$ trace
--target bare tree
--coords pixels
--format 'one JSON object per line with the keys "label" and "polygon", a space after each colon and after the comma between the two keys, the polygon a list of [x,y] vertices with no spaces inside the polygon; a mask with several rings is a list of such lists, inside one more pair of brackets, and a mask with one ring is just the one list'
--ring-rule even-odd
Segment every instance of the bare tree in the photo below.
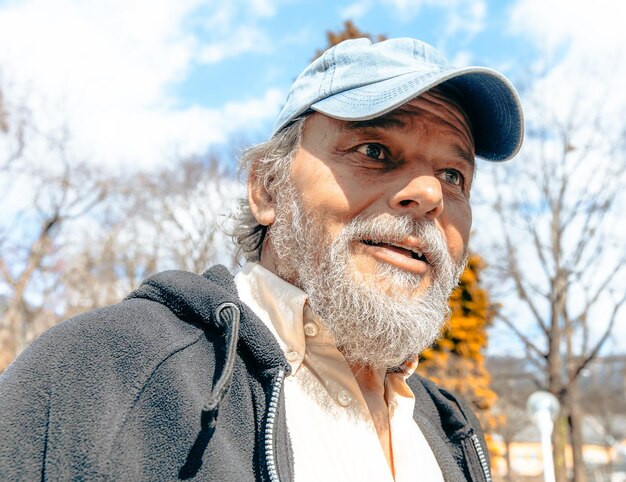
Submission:
{"label": "bare tree", "polygon": [[141,234],[132,224],[119,220],[112,222],[106,220],[95,229],[87,232],[75,242],[71,254],[64,265],[55,291],[48,295],[62,304],[59,310],[63,319],[107,305],[119,302],[127,294],[139,285],[143,279],[157,271],[158,254],[157,239],[152,243],[140,243]]}
{"label": "bare tree", "polygon": [[0,332],[0,372],[5,368],[30,340],[61,319],[120,300],[146,277],[159,270],[173,268],[201,272],[217,261],[232,264],[232,256],[220,225],[241,194],[241,187],[213,157],[187,159],[155,172],[139,172],[116,178],[74,157],[70,149],[67,132],[43,133],[23,122],[19,129],[13,127],[11,116],[6,113],[4,99],[0,98],[1,139],[3,156],[0,160],[0,193],[3,200],[0,219],[0,294],[2,298]]}
{"label": "bare tree", "polygon": [[242,193],[242,187],[214,156],[210,156],[185,159],[174,166],[146,176],[142,180],[142,195],[135,207],[136,215],[134,222],[151,227],[154,238],[159,240],[159,267],[182,269],[200,274],[215,262],[232,263],[232,254],[222,228],[228,216],[236,206],[236,200]]}
{"label": "bare tree", "polygon": [[229,245],[221,226],[227,215],[235,206],[235,197],[241,194],[239,184],[222,169],[214,157],[188,159],[152,173],[140,173],[121,181],[119,188],[121,195],[108,204],[99,217],[99,225],[81,237],[72,253],[71,260],[65,267],[55,298],[65,300],[64,314],[69,316],[108,304],[118,302],[148,276],[164,269],[180,269],[200,273],[216,262],[232,264],[232,253],[225,247]]}
{"label": "bare tree", "polygon": [[0,172],[5,172],[15,160],[20,158],[24,150],[24,143],[25,133],[30,115],[28,108],[23,104],[19,103],[12,105],[7,99],[5,94],[3,78],[0,70],[0,144],[2,152],[0,155]]}
{"label": "bare tree", "polygon": [[10,169],[12,180],[22,188],[31,192],[23,194],[14,190],[9,193],[10,197],[32,196],[32,204],[9,214],[0,228],[0,279],[7,297],[7,305],[3,317],[3,354],[10,360],[22,350],[28,340],[37,334],[31,332],[33,321],[43,307],[42,301],[46,291],[53,288],[59,272],[58,260],[61,247],[57,240],[64,229],[84,216],[105,198],[110,188],[110,184],[84,164],[75,164],[68,159],[63,151],[63,146],[57,146],[59,157],[55,158],[55,167],[50,169],[24,161]]}
{"label": "bare tree", "polygon": [[54,307],[44,305],[45,293],[55,285],[59,270],[58,261],[62,246],[58,242],[59,236],[71,225],[84,216],[105,199],[111,187],[111,182],[85,163],[78,160],[68,151],[69,140],[65,128],[55,132],[38,132],[29,115],[28,109],[21,105],[11,105],[0,95],[0,197],[2,201],[0,208],[0,291],[3,295],[4,304],[0,326],[0,372],[23,349],[28,340],[40,332],[38,326],[54,323]]}
{"label": "bare tree", "polygon": [[586,478],[582,456],[582,418],[579,389],[580,375],[606,346],[622,313],[626,296],[626,252],[618,219],[626,205],[623,195],[626,168],[623,125],[620,133],[602,116],[600,107],[591,113],[579,104],[572,105],[567,116],[553,115],[547,103],[537,102],[526,106],[533,117],[525,152],[507,166],[493,170],[493,196],[489,201],[497,223],[493,223],[491,250],[496,256],[491,268],[498,274],[498,286],[494,287],[493,296],[503,302],[497,316],[524,346],[529,360],[543,376],[538,379],[540,385],[557,396],[562,403],[564,420],[557,424],[555,458],[558,480],[565,480],[563,453],[568,430],[574,456],[575,481],[582,481]]}
{"label": "bare tree", "polygon": [[218,227],[226,219],[221,215],[235,208],[235,198],[241,196],[241,187],[212,155],[174,162],[170,167],[148,172],[128,172],[123,177],[108,174],[79,158],[74,151],[66,127],[40,129],[25,102],[8,102],[0,77],[0,259],[0,373],[29,341],[56,322],[75,314],[118,301],[149,275],[159,270],[173,268],[201,272],[216,262],[233,263],[224,234]]}

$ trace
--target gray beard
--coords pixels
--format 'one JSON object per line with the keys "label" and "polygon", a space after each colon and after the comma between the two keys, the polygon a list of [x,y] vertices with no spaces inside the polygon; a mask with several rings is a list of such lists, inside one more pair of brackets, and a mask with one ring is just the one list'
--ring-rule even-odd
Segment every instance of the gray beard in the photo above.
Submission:
{"label": "gray beard", "polygon": [[[276,267],[279,276],[301,288],[307,295],[310,306],[324,322],[349,364],[357,364],[387,369],[401,365],[406,360],[415,357],[438,338],[449,315],[448,299],[465,267],[465,260],[455,264],[451,258],[442,234],[431,221],[416,221],[411,216],[395,217],[357,217],[344,227],[336,239],[329,239],[322,222],[317,221],[312,214],[304,212],[297,195],[291,186],[282,190],[277,200],[276,220],[269,230],[269,238],[273,247]],[[427,249],[430,263],[431,282],[421,295],[412,294],[422,283],[422,276],[402,270],[387,263],[379,262],[374,278],[362,274],[353,267],[352,245],[362,239],[377,241],[396,242],[409,235],[417,236]]]}

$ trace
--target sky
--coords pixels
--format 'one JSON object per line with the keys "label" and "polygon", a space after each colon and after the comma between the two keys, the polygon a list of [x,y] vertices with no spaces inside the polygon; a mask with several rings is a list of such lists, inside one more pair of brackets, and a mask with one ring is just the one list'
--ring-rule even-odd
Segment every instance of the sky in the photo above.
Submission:
{"label": "sky", "polygon": [[[326,47],[326,31],[340,31],[345,20],[351,19],[360,30],[375,35],[417,37],[435,46],[456,66],[483,65],[500,70],[516,84],[523,100],[534,92],[550,100],[556,115],[566,117],[583,89],[585,102],[597,103],[599,98],[608,111],[620,117],[626,102],[626,31],[623,27],[626,4],[619,0],[403,0],[230,0],[0,0],[0,84],[10,108],[26,105],[40,130],[65,128],[75,155],[107,169],[155,169],[182,157],[216,151],[230,157],[235,148],[267,138],[293,79],[305,68],[317,50]],[[484,190],[479,180],[475,189]]]}
{"label": "sky", "polygon": [[253,142],[267,137],[292,81],[313,57],[315,51],[326,46],[325,32],[341,30],[343,21],[350,19],[363,31],[376,35],[417,37],[434,45],[455,65],[484,65],[496,68],[515,78],[541,59],[563,57],[566,46],[575,58],[591,48],[625,41],[619,9],[626,10],[622,1],[597,0],[593,5],[580,1],[496,0],[368,0],[320,1],[290,0],[65,0],[0,0],[0,78],[13,102],[26,100],[42,118],[39,123],[66,126],[78,151],[88,160],[105,165],[149,168],[178,157]]}

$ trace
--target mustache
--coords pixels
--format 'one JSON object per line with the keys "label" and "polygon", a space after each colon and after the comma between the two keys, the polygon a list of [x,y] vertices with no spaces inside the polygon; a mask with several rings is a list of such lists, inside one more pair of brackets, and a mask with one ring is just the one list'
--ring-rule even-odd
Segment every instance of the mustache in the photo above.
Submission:
{"label": "mustache", "polygon": [[357,216],[343,228],[340,237],[344,242],[349,242],[366,240],[381,243],[400,243],[410,236],[418,239],[420,246],[433,268],[437,268],[446,265],[454,264],[444,236],[433,221],[424,219],[418,220],[410,216],[374,215],[376,216]]}

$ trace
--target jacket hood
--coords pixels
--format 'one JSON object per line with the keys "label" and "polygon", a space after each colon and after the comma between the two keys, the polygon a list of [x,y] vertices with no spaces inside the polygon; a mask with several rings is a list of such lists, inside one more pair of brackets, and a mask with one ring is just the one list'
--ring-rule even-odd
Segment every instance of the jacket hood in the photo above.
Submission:
{"label": "jacket hood", "polygon": [[281,368],[288,372],[290,368],[281,349],[271,333],[257,318],[250,308],[239,299],[232,274],[223,265],[216,265],[205,272],[202,276],[188,272],[172,270],[159,273],[146,279],[139,288],[128,295],[127,299],[138,298],[147,299],[164,305],[182,320],[203,329],[218,329],[225,333],[227,326],[217,318],[217,314],[225,304],[231,304],[237,307],[239,323],[237,349],[247,351],[254,359],[262,370]]}
{"label": "jacket hood", "polygon": [[272,334],[238,298],[234,279],[224,266],[215,266],[207,271],[201,276],[191,273],[179,271],[167,271],[153,276],[144,281],[140,287],[129,295],[126,299],[139,298],[147,299],[166,306],[181,320],[199,327],[204,330],[217,330],[223,340],[223,349],[215,351],[223,354],[222,369],[215,374],[215,382],[205,401],[201,415],[202,433],[212,433],[216,426],[220,407],[231,385],[237,352],[243,359],[251,357],[259,369],[260,375],[270,378],[277,372],[289,372],[290,367]]}

